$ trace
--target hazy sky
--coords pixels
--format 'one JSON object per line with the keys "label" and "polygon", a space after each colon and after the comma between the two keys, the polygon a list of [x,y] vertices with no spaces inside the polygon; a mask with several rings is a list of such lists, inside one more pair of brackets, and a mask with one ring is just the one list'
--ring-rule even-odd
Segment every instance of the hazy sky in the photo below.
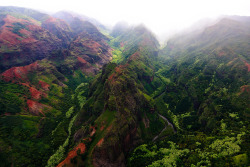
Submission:
{"label": "hazy sky", "polygon": [[131,24],[143,23],[155,33],[159,35],[165,32],[175,31],[186,27],[198,20],[205,17],[214,17],[220,15],[246,15],[250,16],[250,0],[0,0],[0,6],[16,6],[27,7],[35,9],[40,9],[45,11],[54,12],[62,10],[68,10],[77,12],[96,19],[105,24],[113,25],[119,21],[126,21]]}

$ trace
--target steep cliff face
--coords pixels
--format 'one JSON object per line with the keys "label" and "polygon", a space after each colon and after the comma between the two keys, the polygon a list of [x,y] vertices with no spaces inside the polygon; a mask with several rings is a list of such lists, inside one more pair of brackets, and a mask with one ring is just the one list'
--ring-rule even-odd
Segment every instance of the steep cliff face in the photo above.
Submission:
{"label": "steep cliff face", "polygon": [[[105,42],[109,39],[98,31],[99,30],[91,23],[87,21],[83,21],[79,16],[71,17],[65,21],[30,9],[10,7],[1,7],[2,10],[0,20],[1,24],[0,34],[1,38],[0,42],[1,46],[0,52],[1,56],[0,72],[12,67],[15,66],[27,65],[35,61],[48,57],[51,53],[70,46],[73,51],[74,55],[79,56],[77,54],[84,55],[85,50],[77,48],[79,46],[86,48],[86,53],[94,56],[97,61],[92,58],[88,59],[90,64],[98,64],[98,68],[110,59],[109,47]],[[80,40],[88,40],[82,46]],[[102,58],[98,59],[98,57],[104,55]],[[97,70],[91,70],[92,73]]]}
{"label": "steep cliff face", "polygon": [[[130,77],[131,73],[126,69],[126,65],[123,69],[119,66],[114,68],[113,72],[109,76],[107,80],[104,85],[104,97],[105,99],[104,108],[101,112],[101,116],[110,111],[114,112],[114,117],[111,124],[103,136],[93,148],[92,158],[93,158],[92,162],[94,166],[125,166],[125,155],[131,148],[137,144],[142,141],[142,137],[140,123],[142,119],[146,113],[150,113],[153,108],[150,103],[150,101],[146,99],[136,83],[135,79]],[[106,122],[107,121],[103,121],[104,127],[107,127]]]}
{"label": "steep cliff face", "polygon": [[[78,136],[77,141],[84,139],[90,136],[91,140],[84,140],[87,145],[84,162],[88,165],[101,166],[125,166],[125,156],[129,150],[139,143],[145,140],[150,140],[159,131],[154,124],[160,127],[164,126],[155,111],[154,105],[151,98],[147,94],[147,92],[144,87],[152,81],[154,76],[153,64],[157,57],[158,42],[150,32],[144,26],[140,26],[131,29],[122,35],[125,35],[114,40],[118,43],[124,43],[123,57],[123,61],[120,66],[112,62],[103,67],[102,74],[93,81],[90,87],[89,97],[76,121],[75,127],[85,127],[78,130],[75,135]],[[96,130],[93,136],[91,131],[83,133],[90,122]],[[145,124],[143,120],[148,120],[149,125]]]}
{"label": "steep cliff face", "polygon": [[[120,38],[120,42],[125,43],[123,54],[127,57],[122,64],[115,67],[110,74],[104,85],[105,89],[104,95],[105,101],[103,112],[104,114],[108,111],[115,111],[115,116],[111,128],[103,138],[101,145],[95,146],[93,153],[93,166],[125,166],[125,157],[128,152],[132,148],[139,143],[148,139],[149,139],[159,131],[152,126],[155,122],[159,128],[163,126],[158,117],[152,100],[148,95],[145,86],[153,81],[149,79],[154,77],[154,69],[153,64],[157,57],[158,42],[150,32],[144,27],[140,26],[134,28],[130,33],[126,32]],[[150,116],[150,125],[148,126],[143,123],[143,120],[148,119]],[[136,34],[137,38],[132,38]],[[134,45],[139,48],[134,49]],[[144,135],[147,130],[147,133],[144,137]]]}

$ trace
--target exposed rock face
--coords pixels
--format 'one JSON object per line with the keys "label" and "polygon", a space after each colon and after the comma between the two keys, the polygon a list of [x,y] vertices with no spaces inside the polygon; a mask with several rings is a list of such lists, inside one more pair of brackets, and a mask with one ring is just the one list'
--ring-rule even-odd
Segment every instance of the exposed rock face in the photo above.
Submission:
{"label": "exposed rock face", "polygon": [[48,108],[46,109],[51,108],[49,106],[42,104],[32,100],[27,100],[27,103],[29,111],[32,115],[41,116],[45,116],[44,112],[41,110],[45,110],[43,109]]}
{"label": "exposed rock face", "polygon": [[61,162],[61,163],[56,166],[58,167],[62,167],[66,166],[70,164],[72,159],[78,155],[77,151],[80,150],[79,154],[80,152],[80,154],[84,154],[86,150],[86,147],[84,143],[79,143],[73,150],[69,152],[65,160]]}
{"label": "exposed rock face", "polygon": [[7,82],[12,81],[12,82],[19,81],[24,82],[28,80],[28,76],[27,76],[30,72],[38,70],[39,66],[38,62],[35,62],[31,64],[26,66],[16,67],[12,67],[11,69],[7,70],[1,74],[2,78]]}
{"label": "exposed rock face", "polygon": [[[219,26],[212,26],[192,40],[181,37],[169,42],[164,51],[172,60],[163,64],[159,63],[158,54],[159,45],[154,35],[142,25],[137,27],[117,26],[112,33],[117,38],[113,39],[115,51],[119,51],[119,55],[114,56],[120,59],[119,64],[107,63],[112,59],[111,47],[106,43],[109,39],[105,36],[91,23],[73,15],[65,15],[66,22],[41,13],[26,15],[3,14],[0,6],[0,101],[1,116],[0,121],[0,130],[1,134],[0,147],[0,161],[5,159],[9,166],[13,164],[17,166],[46,166],[48,158],[54,154],[57,159],[51,166],[67,166],[124,167],[126,163],[126,157],[129,151],[143,142],[150,141],[164,126],[164,121],[160,121],[158,112],[163,108],[179,115],[194,110],[198,112],[191,117],[201,123],[192,126],[202,125],[210,131],[215,123],[208,123],[207,115],[218,120],[228,115],[216,115],[220,112],[226,113],[231,108],[234,113],[233,107],[221,108],[225,102],[229,107],[230,92],[236,92],[234,103],[243,108],[249,105],[248,101],[250,92],[249,77],[250,68],[249,61],[249,27],[239,26],[238,21],[223,20]],[[230,41],[227,34],[236,34],[233,32],[241,32],[236,36],[229,37],[240,41],[236,46],[234,40]],[[54,150],[65,147],[58,158]],[[186,57],[186,53],[194,56],[191,61]],[[195,104],[183,109],[191,100]],[[216,96],[219,105],[212,104]],[[160,102],[155,99],[161,96]],[[10,103],[18,103],[11,107]],[[202,53],[204,57],[195,53]],[[205,83],[209,83],[209,90]],[[92,78],[97,72],[98,76]],[[17,124],[12,123],[17,119]],[[180,61],[174,57],[181,58]],[[181,148],[185,146],[180,143]],[[102,69],[102,73],[98,73]],[[66,159],[62,160],[67,155]]]}
{"label": "exposed rock face", "polygon": [[8,14],[0,17],[2,24],[0,28],[0,47],[1,45],[0,52],[0,72],[5,70],[14,66],[26,65],[38,60],[42,59],[49,55],[53,51],[60,49],[62,46],[62,40],[59,39],[54,35],[47,30],[41,27],[37,21],[32,19],[23,19],[17,18]]}

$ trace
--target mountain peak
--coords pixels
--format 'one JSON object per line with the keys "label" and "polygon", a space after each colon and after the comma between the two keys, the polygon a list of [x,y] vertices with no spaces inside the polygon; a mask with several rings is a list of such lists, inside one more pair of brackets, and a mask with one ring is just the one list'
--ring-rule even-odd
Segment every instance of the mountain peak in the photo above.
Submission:
{"label": "mountain peak", "polygon": [[102,29],[106,29],[105,26],[95,19],[84,15],[69,11],[60,11],[53,14],[53,16],[57,18],[63,19],[64,20],[69,24],[71,24],[72,20],[76,19],[76,18],[82,21],[88,21],[97,27]]}
{"label": "mountain peak", "polygon": [[112,29],[111,35],[115,37],[116,37],[123,34],[129,27],[128,23],[123,21],[121,22],[116,23],[116,24]]}
{"label": "mountain peak", "polygon": [[215,22],[207,24],[202,23],[202,28],[187,32],[170,39],[166,47],[161,49],[157,40],[152,32],[143,24],[130,26],[126,23],[118,23],[113,29],[112,33],[107,36],[101,33],[95,23],[90,19],[72,12],[62,11],[52,16],[28,9],[8,7],[0,9],[0,151],[0,166],[93,166],[97,167],[116,166],[140,167],[153,166],[247,166],[250,147],[248,139],[250,85],[249,84],[250,73],[249,40],[250,30],[249,17],[226,17]]}

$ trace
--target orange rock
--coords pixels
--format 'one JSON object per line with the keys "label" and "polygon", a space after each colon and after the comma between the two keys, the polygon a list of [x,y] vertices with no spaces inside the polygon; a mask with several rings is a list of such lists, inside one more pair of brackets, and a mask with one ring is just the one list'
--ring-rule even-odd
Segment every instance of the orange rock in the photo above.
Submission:
{"label": "orange rock", "polygon": [[3,76],[3,79],[8,82],[9,81],[20,81],[18,82],[23,81],[21,82],[25,81],[28,81],[28,79],[27,75],[29,72],[37,70],[38,66],[38,64],[39,63],[35,62],[31,64],[26,66],[17,67],[13,67],[7,70],[0,75]]}
{"label": "orange rock", "polygon": [[43,90],[48,91],[49,91],[49,89],[50,85],[47,83],[43,81],[40,81],[39,79],[39,85],[41,86]]}
{"label": "orange rock", "polygon": [[37,100],[41,99],[42,95],[42,93],[35,88],[34,87],[30,87],[30,89],[29,90],[33,99]]}
{"label": "orange rock", "polygon": [[103,137],[101,140],[100,138],[100,140],[97,144],[96,146],[99,147],[101,147],[102,143],[103,145],[104,139]]}
{"label": "orange rock", "polygon": [[90,136],[93,136],[96,132],[96,131],[95,127],[91,126],[90,128],[92,129],[92,133],[91,131]]}
{"label": "orange rock", "polygon": [[103,124],[100,129],[102,132],[104,128]]}
{"label": "orange rock", "polygon": [[78,56],[77,58],[79,62],[83,63],[81,64],[86,64],[88,62],[82,58]]}
{"label": "orange rock", "polygon": [[84,143],[79,143],[81,144],[77,144],[79,145],[73,149],[73,150],[69,152],[67,156],[62,162],[57,165],[57,167],[63,167],[63,166],[71,163],[70,160],[78,155],[77,154],[78,149],[80,149],[80,154],[81,154],[85,153],[86,149],[86,147]]}
{"label": "orange rock", "polygon": [[244,62],[248,69],[248,72],[250,72],[250,64],[248,64],[245,60]]}
{"label": "orange rock", "polygon": [[44,116],[46,115],[41,111],[45,108],[43,107],[49,107],[45,105],[32,100],[27,100],[27,104],[30,112],[34,115],[37,115],[42,114]]}
{"label": "orange rock", "polygon": [[[33,37],[31,32],[25,29],[18,30],[20,31],[18,32],[22,34],[25,36],[19,36],[19,34],[13,33],[11,26],[12,27],[13,27],[13,23],[19,23],[24,24],[30,26],[33,22],[33,20],[26,20],[17,18],[10,15],[8,15],[3,19],[5,24],[1,27],[2,29],[0,35],[0,41],[6,45],[10,47],[13,46],[15,47],[17,44],[24,43],[32,43],[38,41]],[[35,29],[39,29],[39,25],[31,25],[38,28]]]}

